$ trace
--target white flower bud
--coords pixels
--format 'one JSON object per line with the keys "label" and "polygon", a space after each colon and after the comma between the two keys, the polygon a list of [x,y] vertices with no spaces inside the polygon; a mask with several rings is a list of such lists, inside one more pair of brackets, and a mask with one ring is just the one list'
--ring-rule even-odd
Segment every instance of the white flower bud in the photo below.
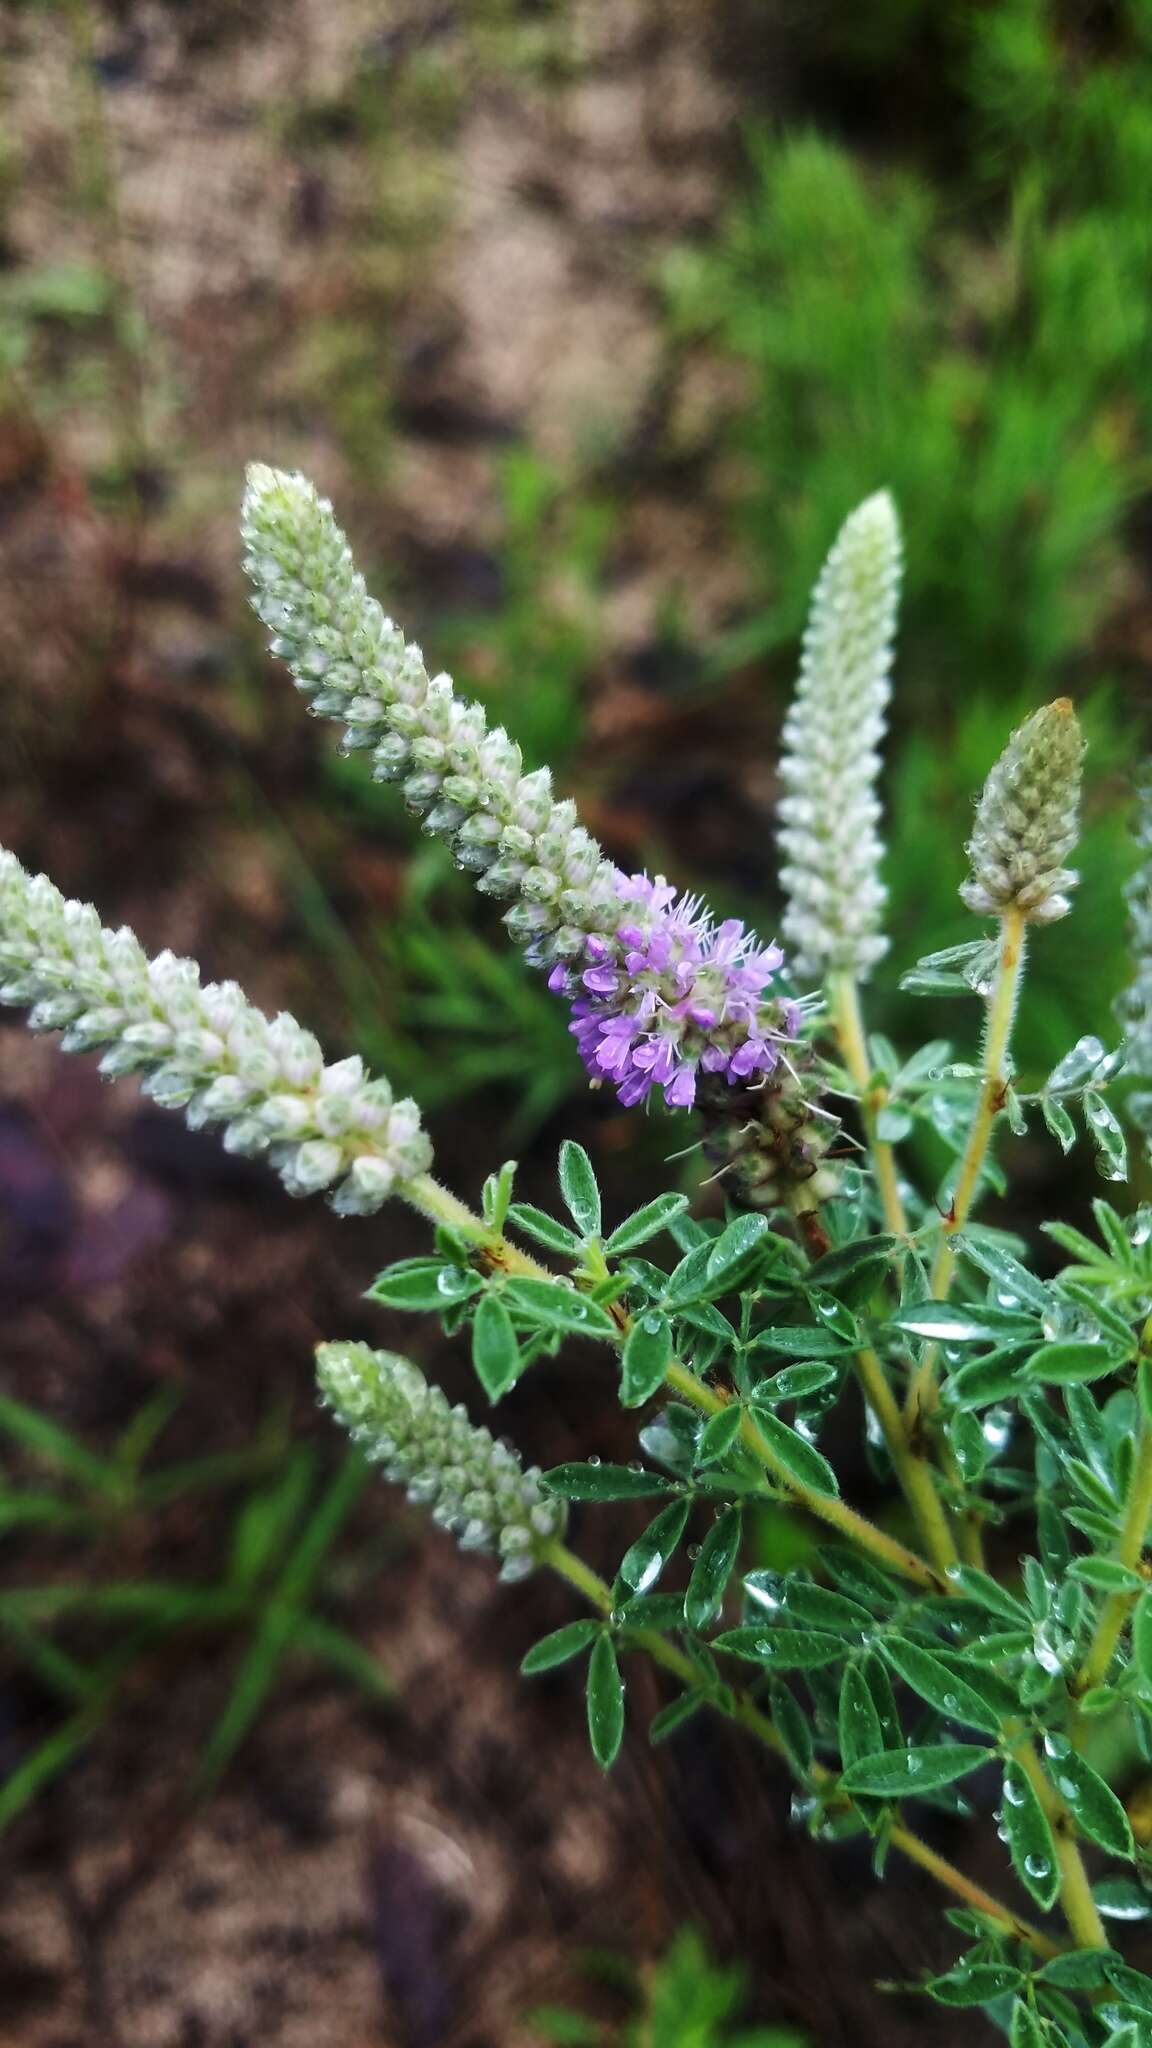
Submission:
{"label": "white flower bud", "polygon": [[880,876],[879,804],[876,789],[890,688],[891,649],[897,609],[901,558],[899,526],[891,497],[884,491],[866,500],[845,522],[814,590],[796,693],[784,725],[780,776],[786,793],[778,805],[786,910],[782,923],[801,971],[823,974],[836,970],[863,980],[888,948],[879,926],[886,895]]}

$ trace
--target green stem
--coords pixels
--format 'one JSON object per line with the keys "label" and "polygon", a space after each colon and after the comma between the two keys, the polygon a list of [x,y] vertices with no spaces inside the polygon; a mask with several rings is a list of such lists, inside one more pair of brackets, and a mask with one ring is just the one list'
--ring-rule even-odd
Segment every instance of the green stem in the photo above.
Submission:
{"label": "green stem", "polygon": [[886,1226],[896,1237],[907,1237],[908,1225],[892,1145],[876,1136],[876,1119],[889,1098],[884,1086],[871,1086],[872,1067],[867,1050],[857,984],[849,974],[841,972],[829,975],[826,986],[829,1009],[845,1064],[860,1093],[860,1107]]}
{"label": "green stem", "polygon": [[[795,1479],[747,1412],[741,1417],[741,1439],[792,1500],[877,1559],[886,1568],[934,1593],[947,1593],[952,1590],[951,1582],[910,1548],[877,1527],[834,1495],[826,1494]],[[704,1383],[679,1361],[672,1361],[665,1380],[680,1396],[708,1414],[716,1414],[729,1405],[726,1395]]]}
{"label": "green stem", "polygon": [[[1129,1483],[1121,1530],[1115,1554],[1117,1561],[1134,1572],[1140,1565],[1152,1510],[1152,1430],[1142,1421]],[[1137,1593],[1125,1590],[1112,1593],[1105,1602],[1091,1644],[1081,1667],[1072,1682],[1071,1690],[1077,1700],[1087,1691],[1104,1682]],[[1146,1326],[1141,1349],[1150,1330]]]}
{"label": "green stem", "polygon": [[[976,1108],[931,1271],[930,1286],[933,1299],[946,1300],[955,1271],[954,1239],[968,1221],[994,1127],[1003,1105],[1008,1085],[1007,1056],[1023,972],[1027,923],[1024,912],[1011,907],[1002,918],[997,972],[987,1006],[982,1081]],[[928,1346],[911,1387],[906,1414],[913,1427],[934,1407],[937,1346]]]}
{"label": "green stem", "polygon": [[[866,1402],[880,1429],[899,1483],[919,1527],[929,1557],[945,1574],[958,1560],[958,1550],[927,1459],[915,1443],[880,1360],[873,1348],[865,1347],[856,1355],[855,1368]],[[908,1223],[898,1183],[893,1148],[876,1136],[876,1117],[888,1099],[885,1088],[871,1086],[871,1064],[868,1056],[858,989],[855,980],[847,973],[834,973],[827,978],[826,993],[843,1060],[860,1093],[860,1105],[885,1221],[893,1235],[907,1237]]]}
{"label": "green stem", "polygon": [[[803,1485],[792,1476],[748,1416],[741,1421],[744,1440],[791,1498],[891,1569],[930,1591],[950,1591],[949,1582],[913,1551],[872,1524],[837,1497]],[[398,1192],[427,1217],[452,1229],[481,1251],[490,1270],[554,1281],[556,1276],[489,1228],[472,1210],[427,1174],[403,1183]],[[674,1360],[666,1375],[666,1383],[694,1405],[712,1415],[727,1405],[725,1395],[701,1382],[679,1362]],[[617,1330],[616,1343],[623,1344],[633,1324],[626,1311],[617,1303],[612,1310]]]}
{"label": "green stem", "polygon": [[878,1356],[871,1347],[864,1347],[856,1354],[855,1367],[865,1398],[880,1428],[898,1480],[918,1524],[930,1559],[945,1577],[960,1558],[928,1460],[911,1444],[904,1418]]}
{"label": "green stem", "polygon": [[[1048,1960],[1061,1952],[1057,1943],[968,1877],[919,1838],[897,1814],[890,1831],[891,1845],[928,1873],[943,1888],[1000,1927],[1011,1938],[1027,1944],[1039,1956]],[[558,1574],[601,1614],[610,1616],[614,1603],[610,1586],[563,1543],[556,1541],[543,1553],[542,1562]],[[717,1708],[749,1731],[776,1755],[787,1759],[787,1750],[772,1720],[743,1687],[730,1690],[730,1705]],[[645,1649],[662,1666],[694,1689],[700,1684],[700,1673],[688,1658],[653,1630],[628,1630],[629,1645]],[[810,1775],[815,1784],[832,1784],[837,1774],[816,1762]]]}

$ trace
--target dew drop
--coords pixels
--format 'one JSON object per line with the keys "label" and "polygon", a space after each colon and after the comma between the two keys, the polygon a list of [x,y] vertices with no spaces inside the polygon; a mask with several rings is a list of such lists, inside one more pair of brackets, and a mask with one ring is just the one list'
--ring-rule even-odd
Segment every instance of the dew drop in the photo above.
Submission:
{"label": "dew drop", "polygon": [[591,1454],[587,1460],[588,1464],[593,1467],[598,1467],[601,1463],[601,1457],[597,1454]]}
{"label": "dew drop", "polygon": [[953,1692],[945,1692],[942,1697],[942,1707],[946,1713],[956,1713],[959,1708],[959,1700]]}
{"label": "dew drop", "polygon": [[1011,1805],[1018,1808],[1024,1804],[1026,1799],[1026,1792],[1022,1782],[1014,1777],[1006,1777],[1004,1787],[1004,1795],[1007,1802]]}
{"label": "dew drop", "polygon": [[658,1334],[662,1327],[663,1320],[660,1314],[656,1312],[650,1312],[641,1319],[642,1326],[646,1333],[652,1335]]}
{"label": "dew drop", "polygon": [[1029,1876],[1038,1881],[1043,1881],[1051,1875],[1051,1866],[1044,1857],[1036,1855],[1027,1855],[1024,1861],[1024,1869]]}

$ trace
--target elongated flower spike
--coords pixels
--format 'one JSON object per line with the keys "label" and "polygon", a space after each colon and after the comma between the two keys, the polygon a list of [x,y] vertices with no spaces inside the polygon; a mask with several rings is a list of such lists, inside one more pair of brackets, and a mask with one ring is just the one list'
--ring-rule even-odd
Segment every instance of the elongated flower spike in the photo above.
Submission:
{"label": "elongated flower spike", "polygon": [[959,891],[966,905],[979,914],[1000,916],[1015,908],[1030,922],[1048,923],[1067,915],[1077,874],[1062,865],[1078,838],[1080,789],[1084,742],[1071,700],[1063,697],[1035,712],[1013,735],[990,773],[978,803],[972,838],[968,846],[971,872]]}
{"label": "elongated flower spike", "polygon": [[314,713],[344,722],[343,748],[367,752],[376,779],[399,782],[405,800],[431,833],[450,841],[457,863],[474,873],[483,892],[513,899],[505,920],[514,939],[541,963],[581,954],[588,932],[596,932],[619,907],[614,869],[595,840],[578,825],[573,803],[554,799],[547,769],[524,775],[520,750],[501,728],[489,732],[483,708],[459,699],[447,674],[429,677],[422,655],[368,594],[329,505],[305,478],[252,464],[240,522],[255,609],[272,633],[271,650],[285,662]]}
{"label": "elongated flower spike", "polygon": [[702,1077],[721,1077],[733,1088],[766,1082],[797,1037],[799,1011],[767,989],[783,958],[776,946],[762,946],[736,919],[717,923],[696,900],[681,897],[661,878],[623,874],[579,825],[571,802],[554,800],[547,770],[523,775],[520,751],[502,730],[488,731],[483,709],[458,699],[448,675],[429,677],[422,657],[369,595],[329,506],[304,478],[252,465],[241,519],[254,605],[313,712],[343,721],[345,748],[366,751],[376,778],[399,781],[406,801],[487,894],[513,898],[504,923],[533,963],[552,968],[551,987],[570,999],[578,1048],[595,1081],[611,1081],[629,1106],[661,1089],[672,1108],[692,1107]]}
{"label": "elongated flower spike", "polygon": [[369,1214],[431,1165],[432,1149],[412,1100],[395,1101],[386,1079],[368,1076],[358,1056],[326,1064],[317,1040],[286,1012],[271,1020],[249,1003],[235,982],[201,985],[197,963],[165,951],[150,960],[130,929],[107,930],[92,906],[66,899],[44,875],[31,877],[11,853],[0,849],[0,1003],[30,1006],[29,1025],[35,1032],[60,1031],[65,1051],[103,1051],[100,1068],[107,1077],[141,1073],[145,1092],[164,1108],[182,1109],[191,1127],[222,1124],[225,1150],[247,1156],[266,1155],[290,1193],[299,1197],[324,1190],[339,1213]]}
{"label": "elongated flower spike", "polygon": [[351,1341],[319,1345],[316,1355],[320,1397],[373,1462],[381,1464],[387,1478],[405,1487],[409,1500],[430,1508],[433,1520],[456,1536],[463,1548],[497,1553],[503,1580],[521,1579],[544,1560],[548,1547],[563,1534],[566,1512],[562,1502],[543,1493],[537,1468],[524,1469],[518,1454],[480,1425],[473,1424],[462,1405],[455,1406],[404,1357]]}
{"label": "elongated flower spike", "polygon": [[[1145,764],[1137,789],[1133,836],[1145,858],[1125,886],[1128,915],[1129,950],[1133,967],[1133,979],[1115,1003],[1116,1014],[1123,1031],[1125,1067],[1130,1074],[1152,1081],[1152,764]],[[1152,1096],[1139,1097],[1144,1129],[1152,1115]]]}
{"label": "elongated flower spike", "polygon": [[799,970],[826,977],[834,971],[862,981],[888,948],[879,926],[887,893],[880,878],[879,744],[885,731],[901,565],[901,545],[896,510],[888,492],[867,498],[847,519],[824,565],[814,591],[796,693],[784,725],[780,776],[786,792],[778,806],[786,907],[782,930],[794,949]]}

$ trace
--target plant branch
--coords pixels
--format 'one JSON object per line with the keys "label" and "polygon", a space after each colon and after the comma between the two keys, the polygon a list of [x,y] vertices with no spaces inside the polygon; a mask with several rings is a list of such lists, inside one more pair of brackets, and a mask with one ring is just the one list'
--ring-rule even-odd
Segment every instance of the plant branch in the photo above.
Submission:
{"label": "plant branch", "polygon": [[[1126,1499],[1121,1531],[1115,1553],[1117,1561],[1131,1571],[1139,1569],[1152,1510],[1152,1431],[1144,1421],[1140,1430]],[[1110,1595],[1104,1605],[1087,1654],[1071,1685],[1073,1696],[1078,1701],[1086,1691],[1104,1682],[1128,1617],[1138,1595],[1135,1591],[1121,1590]]]}
{"label": "plant branch", "polygon": [[[1062,1952],[1058,1943],[980,1886],[923,1841],[896,1815],[889,1833],[892,1846],[932,1876],[940,1886],[1001,1928],[1009,1937],[1027,1944],[1037,1956],[1047,1960]],[[542,1560],[606,1618],[614,1606],[611,1587],[563,1543],[555,1542]],[[787,1750],[772,1720],[745,1688],[734,1688],[726,1708],[713,1701],[717,1709],[748,1730],[777,1756],[787,1761]],[[650,1653],[660,1665],[694,1689],[700,1683],[700,1674],[688,1658],[654,1630],[628,1630],[629,1643]],[[815,1762],[811,1774],[813,1784],[833,1785],[838,1774]]]}
{"label": "plant branch", "polygon": [[[887,1568],[935,1593],[950,1591],[949,1582],[925,1560],[852,1509],[837,1496],[803,1484],[790,1473],[748,1415],[742,1417],[742,1433],[744,1441],[791,1499],[879,1560]],[[489,1270],[522,1275],[554,1282],[557,1276],[488,1227],[478,1215],[427,1174],[405,1182],[399,1192],[428,1218],[452,1228],[477,1248]],[[711,1414],[727,1406],[727,1396],[701,1382],[682,1364],[673,1360],[666,1375],[666,1383],[695,1406]],[[632,1327],[632,1319],[619,1303],[611,1308],[621,1345]]]}
{"label": "plant branch", "polygon": [[843,1059],[850,1075],[860,1091],[860,1108],[887,1229],[899,1238],[908,1236],[908,1222],[900,1191],[893,1147],[876,1134],[877,1117],[888,1101],[888,1092],[882,1085],[873,1085],[871,1062],[867,1050],[857,984],[851,976],[842,972],[829,974],[826,987],[829,1009]]}

